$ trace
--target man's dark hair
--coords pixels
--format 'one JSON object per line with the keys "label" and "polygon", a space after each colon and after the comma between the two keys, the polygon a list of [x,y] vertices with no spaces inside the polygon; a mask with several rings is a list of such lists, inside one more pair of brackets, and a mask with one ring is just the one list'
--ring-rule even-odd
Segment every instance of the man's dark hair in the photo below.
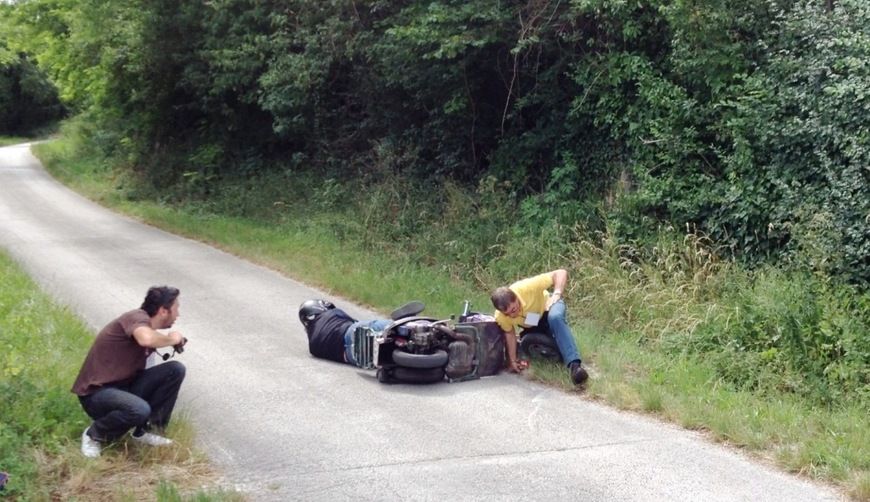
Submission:
{"label": "man's dark hair", "polygon": [[167,286],[154,286],[149,289],[143,302],[140,308],[146,312],[150,317],[154,317],[158,312],[160,307],[170,309],[180,293],[179,289]]}
{"label": "man's dark hair", "polygon": [[492,303],[496,310],[503,312],[509,307],[512,302],[516,301],[517,297],[515,293],[507,287],[499,287],[492,292],[491,299]]}

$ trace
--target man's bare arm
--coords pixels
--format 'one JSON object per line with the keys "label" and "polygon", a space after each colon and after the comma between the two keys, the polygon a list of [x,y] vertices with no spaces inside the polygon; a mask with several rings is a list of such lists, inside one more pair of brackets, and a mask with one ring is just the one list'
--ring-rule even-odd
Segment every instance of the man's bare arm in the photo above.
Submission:
{"label": "man's bare arm", "polygon": [[180,332],[174,331],[165,335],[155,330],[149,326],[140,326],[133,331],[133,335],[137,342],[140,346],[154,349],[158,348],[178,345],[182,343],[184,339]]}
{"label": "man's bare arm", "polygon": [[563,293],[567,284],[568,274],[565,269],[558,269],[551,272],[554,284],[553,288],[553,292],[547,302],[547,309],[549,309],[554,303],[563,298]]}
{"label": "man's bare arm", "polygon": [[517,355],[517,340],[515,330],[511,329],[510,331],[503,331],[504,338],[508,357],[508,367],[511,372],[519,372],[520,368],[518,364]]}

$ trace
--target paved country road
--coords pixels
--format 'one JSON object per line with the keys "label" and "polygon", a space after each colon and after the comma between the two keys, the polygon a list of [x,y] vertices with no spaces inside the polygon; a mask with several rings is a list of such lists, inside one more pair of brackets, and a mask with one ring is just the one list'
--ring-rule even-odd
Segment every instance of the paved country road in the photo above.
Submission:
{"label": "paved country road", "polygon": [[[0,148],[0,243],[46,291],[78,314],[95,330],[123,311],[138,307],[148,286],[165,283],[181,288],[181,316],[175,326],[191,340],[181,359],[188,369],[179,404],[195,425],[199,443],[234,486],[254,500],[452,500],[727,501],[793,501],[842,500],[839,492],[777,471],[703,439],[700,435],[644,417],[624,413],[507,374],[469,382],[426,386],[381,385],[367,372],[311,358],[294,310],[304,299],[329,295],[203,244],[163,232],[107,210],[69,191],[48,176],[24,144]],[[376,314],[332,297],[352,315],[367,317]]]}

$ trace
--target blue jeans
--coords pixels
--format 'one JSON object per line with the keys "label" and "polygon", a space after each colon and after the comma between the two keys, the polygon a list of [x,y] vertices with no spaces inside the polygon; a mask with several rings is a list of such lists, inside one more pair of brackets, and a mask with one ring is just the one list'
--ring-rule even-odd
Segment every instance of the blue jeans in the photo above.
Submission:
{"label": "blue jeans", "polygon": [[344,336],[345,346],[345,362],[352,365],[356,365],[356,363],[353,352],[353,337],[355,330],[359,327],[367,327],[375,331],[381,331],[394,321],[387,319],[374,319],[376,320],[362,321],[358,321],[349,326],[345,332]]}
{"label": "blue jeans", "polygon": [[96,441],[113,441],[135,427],[137,433],[147,429],[152,425],[163,429],[168,425],[186,369],[179,361],[170,361],[147,369],[141,372],[133,382],[126,386],[104,387],[90,395],[78,397],[85,412],[94,420],[87,434]]}
{"label": "blue jeans", "polygon": [[564,300],[560,299],[550,307],[547,316],[547,320],[549,324],[549,331],[555,340],[558,347],[564,363],[569,366],[572,362],[579,362],[581,358],[572,332],[566,321],[566,308]]}

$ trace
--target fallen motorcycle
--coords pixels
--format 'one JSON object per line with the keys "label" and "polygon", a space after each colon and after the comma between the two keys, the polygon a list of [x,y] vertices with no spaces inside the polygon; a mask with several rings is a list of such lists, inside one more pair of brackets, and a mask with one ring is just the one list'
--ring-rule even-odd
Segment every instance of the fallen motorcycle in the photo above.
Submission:
{"label": "fallen motorcycle", "polygon": [[367,327],[360,327],[354,332],[352,349],[357,366],[363,369],[376,371],[378,381],[385,383],[434,383],[446,380],[450,382],[460,382],[497,374],[504,365],[504,344],[501,332],[492,317],[470,311],[470,303],[466,301],[462,313],[457,318],[441,319],[417,315],[425,308],[421,303],[417,311],[395,320],[380,332]]}

